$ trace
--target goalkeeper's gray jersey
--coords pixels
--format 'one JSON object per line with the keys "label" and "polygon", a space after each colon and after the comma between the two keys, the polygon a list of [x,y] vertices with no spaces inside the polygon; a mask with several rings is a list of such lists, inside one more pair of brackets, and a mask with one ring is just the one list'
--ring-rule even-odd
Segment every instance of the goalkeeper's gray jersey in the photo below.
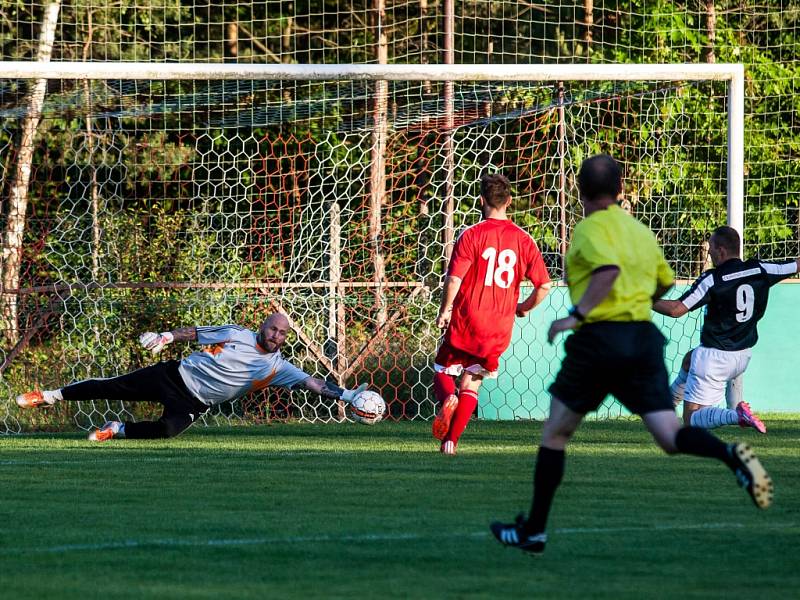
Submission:
{"label": "goalkeeper's gray jersey", "polygon": [[193,353],[181,361],[179,371],[189,391],[204,404],[213,405],[239,397],[251,391],[258,390],[271,386],[290,388],[304,381],[310,376],[281,357],[280,352],[264,353],[257,345],[255,332],[235,325],[216,326],[196,326],[198,342],[204,346],[202,350]]}

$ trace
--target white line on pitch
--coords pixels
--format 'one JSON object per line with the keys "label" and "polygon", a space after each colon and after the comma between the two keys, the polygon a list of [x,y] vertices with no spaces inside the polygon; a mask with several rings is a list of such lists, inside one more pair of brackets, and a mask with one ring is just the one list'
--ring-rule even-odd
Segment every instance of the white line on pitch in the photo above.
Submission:
{"label": "white line on pitch", "polygon": [[[40,547],[10,547],[0,548],[0,554],[41,553],[51,553],[55,554],[73,552],[155,547],[216,547],[262,545],[277,545],[311,543],[343,542],[403,541],[450,538],[483,538],[489,536],[488,532],[475,532],[471,533],[458,533],[449,535],[412,533],[404,534],[321,535],[315,536],[212,539],[205,540],[172,538],[145,540],[125,540],[113,542],[86,544],[69,544]],[[746,525],[741,523],[706,523],[691,525],[657,525],[597,528],[564,528],[556,529],[552,532],[559,535],[572,535],[642,531],[721,530],[750,528],[765,529],[787,529],[795,527],[796,523],[782,523]]]}
{"label": "white line on pitch", "polygon": [[[207,457],[183,455],[166,457],[138,456],[133,455],[121,456],[106,456],[102,454],[102,450],[98,450],[96,454],[88,455],[84,458],[74,458],[61,460],[17,459],[0,460],[0,466],[31,465],[63,465],[92,463],[123,462],[135,463],[144,462],[173,462],[188,458],[207,462]],[[354,454],[358,451],[332,451],[259,451],[258,456],[253,456],[254,461],[272,457],[302,457],[328,455],[333,456],[344,456]],[[224,460],[224,456],[218,456],[219,460]]]}

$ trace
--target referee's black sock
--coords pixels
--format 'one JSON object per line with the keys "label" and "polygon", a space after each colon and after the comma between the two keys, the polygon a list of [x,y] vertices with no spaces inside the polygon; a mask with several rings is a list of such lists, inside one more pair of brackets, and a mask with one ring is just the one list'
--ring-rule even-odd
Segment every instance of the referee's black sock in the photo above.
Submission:
{"label": "referee's black sock", "polygon": [[534,476],[534,485],[532,505],[525,527],[525,534],[532,535],[544,532],[552,501],[556,491],[562,479],[564,471],[565,455],[564,450],[556,450],[541,446],[538,453]]}
{"label": "referee's black sock", "polygon": [[682,453],[705,457],[715,458],[724,462],[731,468],[734,466],[727,445],[706,430],[701,428],[689,426],[685,426],[678,431],[676,435],[675,442],[677,449]]}

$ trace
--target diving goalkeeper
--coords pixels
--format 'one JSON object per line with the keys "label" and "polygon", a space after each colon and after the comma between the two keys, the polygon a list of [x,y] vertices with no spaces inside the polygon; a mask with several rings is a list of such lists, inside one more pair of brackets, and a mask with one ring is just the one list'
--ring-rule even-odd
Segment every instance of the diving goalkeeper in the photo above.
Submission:
{"label": "diving goalkeeper", "polygon": [[292,389],[306,389],[322,396],[351,402],[358,393],[367,388],[365,384],[354,390],[348,390],[309,375],[284,359],[280,352],[289,332],[289,322],[285,314],[273,313],[262,323],[257,333],[236,325],[187,327],[159,334],[148,332],[141,335],[139,341],[144,348],[157,355],[166,345],[175,341],[197,341],[204,347],[181,360],[168,360],[114,378],[83,380],[55,390],[33,391],[18,396],[16,402],[22,408],[46,407],[61,401],[80,401],[98,399],[157,402],[163,405],[163,413],[157,421],[129,422],[110,421],[88,435],[91,441],[103,441],[115,438],[146,439],[174,437],[181,433],[213,406],[270,386]]}

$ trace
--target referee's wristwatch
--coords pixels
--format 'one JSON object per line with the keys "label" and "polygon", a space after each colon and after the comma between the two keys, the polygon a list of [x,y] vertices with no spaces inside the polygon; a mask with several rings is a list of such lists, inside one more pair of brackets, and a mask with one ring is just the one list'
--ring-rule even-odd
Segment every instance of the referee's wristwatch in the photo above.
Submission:
{"label": "referee's wristwatch", "polygon": [[585,322],[586,316],[581,313],[578,309],[577,305],[573,305],[568,311],[568,315],[573,317],[580,322]]}

